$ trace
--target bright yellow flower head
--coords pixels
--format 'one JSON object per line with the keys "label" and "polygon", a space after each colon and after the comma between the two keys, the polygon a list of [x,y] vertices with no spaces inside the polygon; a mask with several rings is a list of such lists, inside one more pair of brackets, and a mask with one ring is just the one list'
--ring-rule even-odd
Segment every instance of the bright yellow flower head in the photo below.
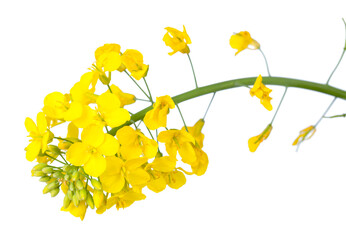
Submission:
{"label": "bright yellow flower head", "polygon": [[112,196],[108,199],[107,204],[107,209],[111,208],[112,206],[116,205],[117,210],[121,209],[119,208],[123,208],[123,209],[130,206],[131,205],[136,201],[144,200],[146,197],[143,193],[136,191],[133,189],[129,189],[129,190],[118,192],[120,193],[112,194]]}
{"label": "bright yellow flower head", "polygon": [[146,76],[149,68],[149,66],[143,63],[143,56],[139,51],[131,49],[129,49],[125,51],[121,57],[121,59],[124,64],[131,74],[136,80],[140,80],[142,78]]}
{"label": "bright yellow flower head", "polygon": [[46,151],[50,133],[47,129],[47,124],[45,116],[43,112],[41,112],[37,114],[37,116],[36,125],[32,119],[27,117],[25,120],[25,124],[26,130],[30,133],[28,137],[31,137],[30,143],[26,148],[26,158],[28,161],[32,161],[36,159],[40,152],[44,153]]}
{"label": "bright yellow flower head", "polygon": [[194,147],[195,152],[196,156],[196,161],[191,164],[191,168],[194,174],[198,175],[196,176],[200,176],[202,175],[206,172],[209,162],[207,154],[201,149],[197,147]]}
{"label": "bright yellow flower head", "polygon": [[[72,87],[70,91],[71,95],[71,100],[74,102],[78,102],[84,105],[87,105],[91,103],[95,103],[96,97],[94,94],[95,90],[95,86],[97,82],[98,78],[98,74],[94,72],[88,72],[84,74],[83,74],[79,82],[78,82]],[[91,89],[90,87],[91,84]]]}
{"label": "bright yellow flower head", "polygon": [[110,193],[118,193],[124,188],[126,180],[132,186],[145,186],[150,179],[150,175],[140,166],[148,162],[146,158],[140,158],[128,160],[124,162],[123,160],[117,157],[113,156],[106,158],[106,169],[102,175],[100,176],[100,180],[102,184],[104,190]]}
{"label": "bright yellow flower head", "polygon": [[169,55],[172,55],[179,51],[179,52],[184,53],[190,53],[190,50],[187,44],[191,44],[191,40],[186,31],[185,26],[183,26],[183,32],[180,31],[174,28],[169,27],[165,28],[168,32],[164,35],[163,40],[168,47],[172,48],[173,52],[170,52]]}
{"label": "bright yellow flower head", "polygon": [[[230,44],[233,49],[237,49],[238,51],[234,54],[236,55],[240,52],[246,49],[254,49],[252,50],[259,49],[260,47],[260,45],[256,40],[252,39],[250,33],[246,31],[242,31],[231,36],[230,40]],[[249,48],[249,46],[251,46],[254,48]]]}
{"label": "bright yellow flower head", "polygon": [[178,151],[182,159],[182,161],[188,164],[191,164],[196,161],[196,157],[195,152],[193,146],[194,143],[195,145],[195,140],[193,136],[189,133],[185,131],[181,130],[166,130],[168,131],[163,131],[159,133],[158,137],[158,141],[164,143],[165,143],[166,150],[169,155],[174,158],[176,158],[176,155]]}
{"label": "bright yellow flower head", "polygon": [[171,98],[170,96],[166,95],[165,96],[159,97],[156,98],[156,102],[153,105],[153,109],[147,112],[143,120],[145,124],[150,130],[154,130],[159,128],[160,127],[166,127],[167,123],[167,114],[169,113],[169,109],[173,109],[175,106],[174,102]]}
{"label": "bright yellow flower head", "polygon": [[272,130],[272,126],[270,123],[261,134],[257,136],[255,136],[249,139],[248,142],[249,149],[251,152],[255,152],[261,142],[262,142],[266,139],[267,139],[270,134]]}
{"label": "bright yellow flower head", "polygon": [[310,139],[314,134],[316,132],[316,128],[314,126],[310,126],[300,131],[299,135],[295,140],[292,145],[297,145],[301,144],[304,140]]}
{"label": "bright yellow flower head", "polygon": [[120,101],[120,106],[122,109],[125,105],[129,105],[135,102],[136,100],[134,95],[132,94],[122,92],[122,90],[118,87],[116,85],[112,84],[110,87],[112,93],[118,97]]}
{"label": "bright yellow flower head", "polygon": [[271,111],[273,108],[270,102],[272,98],[268,95],[270,94],[272,90],[266,87],[262,82],[262,77],[263,76],[259,75],[256,80],[255,84],[253,86],[250,90],[250,94],[251,96],[255,96],[260,99],[261,104],[268,110]]}
{"label": "bright yellow flower head", "polygon": [[126,109],[120,107],[121,103],[119,99],[116,95],[109,92],[105,92],[98,97],[96,101],[97,105],[97,109],[100,114],[102,119],[106,124],[107,125],[113,128],[113,127],[117,127],[121,125],[130,120],[131,117],[129,113]]}
{"label": "bright yellow flower head", "polygon": [[52,119],[63,119],[64,117],[65,112],[68,110],[69,106],[70,99],[69,94],[65,94],[65,95],[59,92],[54,92],[47,95],[44,100],[44,105],[43,109],[42,109],[45,114]]}
{"label": "bright yellow flower head", "polygon": [[140,157],[142,154],[149,159],[155,157],[158,150],[158,145],[156,141],[152,139],[147,138],[140,130],[135,130],[128,126],[125,126],[118,130],[116,135],[121,145],[120,152],[123,158],[128,159],[132,159]]}
{"label": "bright yellow flower head", "polygon": [[106,160],[103,156],[112,156],[117,153],[119,148],[119,144],[117,140],[112,136],[104,133],[101,126],[91,125],[86,128],[82,131],[81,138],[82,142],[77,142],[72,145],[68,150],[66,156],[68,161],[72,164],[76,166],[84,166],[85,173],[94,177],[98,177],[105,171],[106,167]]}
{"label": "bright yellow flower head", "polygon": [[117,70],[122,71],[125,69],[123,65],[122,64],[120,53],[120,45],[116,44],[105,44],[104,46],[97,48],[95,52],[96,64],[99,68],[103,68],[104,71],[113,71]]}

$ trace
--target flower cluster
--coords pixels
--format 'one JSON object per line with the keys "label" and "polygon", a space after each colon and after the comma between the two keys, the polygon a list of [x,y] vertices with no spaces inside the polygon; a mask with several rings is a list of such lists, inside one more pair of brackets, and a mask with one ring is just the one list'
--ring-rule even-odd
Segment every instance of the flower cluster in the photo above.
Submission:
{"label": "flower cluster", "polygon": [[[30,161],[37,160],[37,164],[32,170],[32,176],[40,177],[40,181],[46,183],[42,193],[50,193],[53,198],[61,191],[65,194],[61,210],[66,211],[83,220],[87,209],[90,207],[100,214],[114,206],[118,209],[128,207],[135,202],[146,198],[144,192],[146,188],[156,193],[163,191],[167,186],[174,189],[182,187],[186,181],[186,174],[204,175],[208,165],[208,155],[202,150],[204,137],[202,131],[204,120],[198,120],[196,124],[190,127],[185,126],[180,129],[167,129],[167,115],[176,105],[171,97],[167,95],[156,98],[152,105],[152,109],[146,113],[143,119],[145,132],[139,128],[139,124],[131,120],[131,114],[125,109],[127,105],[135,103],[137,99],[133,94],[123,92],[119,87],[111,83],[111,72],[125,72],[132,78],[139,80],[144,79],[148,72],[149,66],[144,64],[142,55],[138,50],[129,49],[122,53],[118,44],[106,44],[95,50],[95,61],[91,68],[72,87],[68,93],[52,92],[45,97],[42,112],[38,113],[36,123],[31,118],[26,118],[25,125],[30,137],[30,143],[26,148],[26,159]],[[171,36],[165,35],[164,40],[175,52],[189,53],[187,43],[191,42],[184,27],[183,33],[171,28],[166,28]],[[67,129],[67,133],[59,133],[63,124]],[[98,83],[105,86],[103,91],[99,88]],[[151,130],[156,131],[156,138],[152,136]],[[97,93],[96,88],[102,91]],[[190,170],[185,170],[187,166]]]}

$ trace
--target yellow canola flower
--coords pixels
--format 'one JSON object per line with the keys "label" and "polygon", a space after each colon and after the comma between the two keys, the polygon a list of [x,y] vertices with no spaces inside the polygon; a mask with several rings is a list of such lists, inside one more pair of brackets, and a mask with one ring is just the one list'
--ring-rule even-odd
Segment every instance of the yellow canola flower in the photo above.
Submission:
{"label": "yellow canola flower", "polygon": [[[203,146],[203,141],[205,136],[204,135],[201,131],[204,125],[204,119],[199,119],[195,124],[193,127],[187,127],[189,133],[194,137],[196,141],[196,145],[200,148],[204,147]],[[182,127],[181,129],[182,131],[186,131],[185,127]]]}
{"label": "yellow canola flower", "polygon": [[[250,33],[246,31],[242,31],[240,32],[235,34],[231,36],[230,40],[230,44],[233,49],[237,49],[238,51],[234,54],[236,55],[240,52],[246,49],[250,49],[255,50],[260,48],[260,45],[257,41],[252,38],[251,37]],[[253,48],[249,48],[250,45]]]}
{"label": "yellow canola flower", "polygon": [[249,139],[248,142],[249,149],[251,152],[255,152],[261,142],[262,142],[266,139],[267,139],[270,134],[272,130],[272,126],[270,123],[261,134],[257,136],[255,136]]}
{"label": "yellow canola flower", "polygon": [[26,130],[30,133],[29,136],[30,138],[31,136],[30,143],[26,148],[26,158],[28,161],[32,161],[36,159],[40,152],[45,153],[47,146],[50,134],[48,130],[47,129],[47,123],[44,112],[41,112],[37,114],[36,125],[32,119],[27,117],[25,120],[25,124]]}
{"label": "yellow canola flower", "polygon": [[129,49],[125,51],[121,57],[121,59],[123,63],[130,72],[133,77],[137,80],[139,80],[147,75],[148,70],[149,66],[143,63],[143,56],[139,51],[131,49]]}
{"label": "yellow canola flower", "polygon": [[122,63],[121,58],[120,45],[116,44],[103,44],[105,45],[98,48],[97,48],[95,52],[96,64],[98,68],[103,68],[104,71],[113,71],[117,70],[121,72],[126,69]]}
{"label": "yellow canola flower", "polygon": [[204,174],[206,172],[209,162],[207,154],[200,148],[196,147],[194,147],[196,157],[196,161],[191,164],[191,166],[192,172],[198,176],[200,176]]}
{"label": "yellow canola flower", "polygon": [[119,210],[120,208],[124,208],[123,209],[130,206],[131,205],[136,201],[144,200],[146,197],[143,193],[136,191],[132,189],[128,189],[130,190],[120,192],[112,195],[107,201],[107,209],[111,208],[112,206],[116,205],[117,210]]}
{"label": "yellow canola flower", "polygon": [[266,87],[262,82],[262,77],[263,76],[259,75],[256,80],[253,86],[250,90],[250,94],[252,97],[255,96],[260,99],[261,104],[268,110],[271,111],[273,108],[270,102],[272,98],[268,95],[270,94],[272,90]]}
{"label": "yellow canola flower", "polygon": [[121,103],[119,99],[116,95],[109,92],[105,92],[98,97],[96,101],[97,107],[97,109],[100,114],[101,118],[104,122],[107,125],[113,128],[113,127],[117,127],[121,125],[130,120],[131,117],[129,113],[126,109],[120,107]]}
{"label": "yellow canola flower", "polygon": [[42,109],[46,116],[47,116],[52,119],[64,119],[65,112],[67,111],[70,105],[69,102],[70,102],[70,98],[69,94],[63,94],[59,92],[54,92],[47,95],[44,100],[44,105],[43,109]]}
{"label": "yellow canola flower", "polygon": [[113,94],[117,96],[120,101],[120,106],[122,109],[125,105],[129,105],[135,102],[136,100],[134,95],[133,94],[125,93],[118,87],[116,85],[112,84],[110,87],[111,90]]}
{"label": "yellow canola flower", "polygon": [[186,178],[184,174],[185,173],[183,173],[179,171],[175,170],[164,176],[166,177],[166,181],[168,186],[174,189],[178,189],[183,186],[186,182]]}
{"label": "yellow canola flower", "polygon": [[125,126],[118,130],[116,136],[118,140],[121,145],[120,150],[121,155],[126,159],[132,159],[140,157],[142,154],[149,159],[154,157],[157,153],[158,149],[158,145],[156,141],[152,139],[147,138],[139,129],[135,130],[129,126]]}
{"label": "yellow canola flower", "polygon": [[84,201],[80,201],[80,202],[77,208],[72,201],[71,201],[70,205],[66,208],[62,207],[61,210],[61,211],[70,212],[73,216],[78,217],[83,221],[84,218],[86,213],[87,207],[87,203]]}
{"label": "yellow canola flower", "polygon": [[166,150],[169,155],[174,158],[176,158],[176,155],[178,151],[182,159],[182,161],[188,164],[191,164],[196,161],[196,155],[193,146],[195,144],[195,140],[193,136],[189,133],[185,131],[181,130],[167,130],[159,133],[158,137],[158,141],[164,143],[165,143]]}
{"label": "yellow canola flower", "polygon": [[143,164],[147,163],[147,158],[138,158],[125,161],[125,162],[121,159],[117,157],[114,156],[106,158],[106,169],[102,175],[100,176],[100,180],[105,191],[111,193],[117,193],[121,191],[124,187],[126,181],[133,186],[145,186],[148,181],[150,180],[150,176],[142,167]]}
{"label": "yellow canola flower", "polygon": [[84,74],[82,76],[79,82],[75,83],[75,85],[71,88],[70,92],[71,96],[71,100],[74,102],[78,102],[84,105],[87,105],[91,103],[95,103],[96,99],[96,95],[94,94],[95,90],[95,88],[98,78],[98,74],[92,71]]}
{"label": "yellow canola flower", "polygon": [[159,97],[156,98],[156,102],[153,105],[153,109],[147,112],[144,117],[143,121],[147,127],[151,130],[154,130],[159,128],[160,127],[166,127],[167,123],[167,114],[169,113],[169,109],[171,109],[175,108],[175,106],[174,102],[170,96],[166,95],[165,96]]}
{"label": "yellow canola flower", "polygon": [[82,142],[77,142],[72,145],[68,150],[66,156],[68,161],[72,164],[76,166],[84,166],[84,171],[89,175],[94,177],[98,177],[105,171],[106,167],[106,160],[103,156],[111,156],[115,155],[118,151],[119,147],[119,143],[112,135],[103,133],[102,126],[95,125],[91,125],[86,128],[82,131],[81,138]]}
{"label": "yellow canola flower", "polygon": [[189,46],[186,44],[191,44],[191,40],[186,31],[185,26],[183,26],[183,32],[180,31],[174,28],[169,27],[165,28],[168,32],[164,35],[163,40],[165,43],[167,47],[168,45],[171,49],[174,51],[167,54],[172,55],[179,51],[179,52],[188,54],[190,51]]}
{"label": "yellow canola flower", "polygon": [[316,132],[316,128],[312,125],[300,131],[299,135],[295,140],[292,145],[297,145],[301,144],[304,140],[310,139],[314,134]]}

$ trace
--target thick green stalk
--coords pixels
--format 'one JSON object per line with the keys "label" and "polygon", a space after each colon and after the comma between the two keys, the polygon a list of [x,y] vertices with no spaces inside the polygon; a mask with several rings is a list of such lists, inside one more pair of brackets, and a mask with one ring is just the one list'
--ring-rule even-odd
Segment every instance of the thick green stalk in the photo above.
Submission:
{"label": "thick green stalk", "polygon": [[[342,99],[346,100],[346,91],[324,84],[294,79],[290,78],[278,77],[263,77],[263,84],[268,85],[274,85],[288,87],[292,87],[306,89],[323,93]],[[178,104],[187,100],[211,93],[216,92],[223,90],[240,87],[251,85],[253,85],[257,77],[250,77],[248,78],[236,79],[213,84],[195,89],[181,94],[176,96],[172,98],[175,103]],[[131,121],[127,122],[121,126],[111,129],[109,133],[115,135],[118,129],[126,125],[131,125],[132,123],[143,119],[146,113],[147,112],[152,109],[152,105],[136,113],[131,116]]]}

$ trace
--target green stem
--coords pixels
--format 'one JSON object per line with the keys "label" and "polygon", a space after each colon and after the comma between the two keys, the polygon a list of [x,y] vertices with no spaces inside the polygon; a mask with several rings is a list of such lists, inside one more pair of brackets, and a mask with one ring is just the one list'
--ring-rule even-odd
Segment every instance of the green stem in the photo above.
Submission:
{"label": "green stem", "polygon": [[317,126],[327,113],[331,107],[334,103],[337,98],[338,97],[334,97],[334,98],[330,104],[327,108],[324,113],[317,122],[314,126],[316,129]]}
{"label": "green stem", "polygon": [[213,102],[213,100],[215,96],[216,92],[214,92],[212,97],[209,103],[205,113],[203,119],[204,120],[207,114],[212,102]]}
{"label": "green stem", "polygon": [[198,87],[197,81],[194,69],[192,62],[192,61],[189,54],[187,54],[188,58],[189,59],[193,74],[196,87],[197,89]]}
{"label": "green stem", "polygon": [[338,67],[345,53],[346,49],[346,23],[344,19],[342,19],[344,23],[345,27],[345,45],[341,56],[336,66],[330,75],[326,83],[328,85],[331,78]]}
{"label": "green stem", "polygon": [[154,104],[150,90],[146,80],[144,76],[143,79],[147,88],[150,98],[151,103]]}
{"label": "green stem", "polygon": [[64,138],[58,137],[53,137],[56,139],[65,141],[73,144],[74,142]]}
{"label": "green stem", "polygon": [[[268,85],[274,85],[288,87],[292,87],[311,90],[314,91],[327,94],[338,98],[346,100],[346,91],[324,84],[294,79],[290,78],[276,77],[263,77],[263,84]],[[234,88],[246,86],[253,85],[257,77],[249,77],[247,78],[231,80],[213,84],[189,91],[176,96],[172,98],[175,103],[178,104],[185,101],[201,96],[211,93]],[[131,116],[131,121],[127,122],[121,126],[111,129],[109,133],[114,136],[118,129],[124,126],[132,124],[132,120],[136,122],[143,119],[146,113],[147,112],[152,109],[152,105],[136,113]]]}
{"label": "green stem", "polygon": [[137,80],[133,79],[131,75],[125,70],[124,72],[130,77],[130,78],[137,86],[145,95],[149,100],[150,98],[146,92],[142,89],[136,81]]}
{"label": "green stem", "polygon": [[177,103],[175,104],[179,112],[183,122],[184,126],[186,130],[186,132],[189,132],[186,124],[181,111]]}
{"label": "green stem", "polygon": [[280,108],[284,98],[287,92],[288,87],[285,87],[285,90],[283,95],[278,106],[274,115],[270,124],[271,125],[272,125],[275,118]]}
{"label": "green stem", "polygon": [[61,163],[65,165],[65,163],[47,154],[45,154],[46,156],[52,159]]}
{"label": "green stem", "polygon": [[269,69],[268,63],[266,57],[260,47],[259,50],[264,58],[267,70],[269,78],[271,75]]}

